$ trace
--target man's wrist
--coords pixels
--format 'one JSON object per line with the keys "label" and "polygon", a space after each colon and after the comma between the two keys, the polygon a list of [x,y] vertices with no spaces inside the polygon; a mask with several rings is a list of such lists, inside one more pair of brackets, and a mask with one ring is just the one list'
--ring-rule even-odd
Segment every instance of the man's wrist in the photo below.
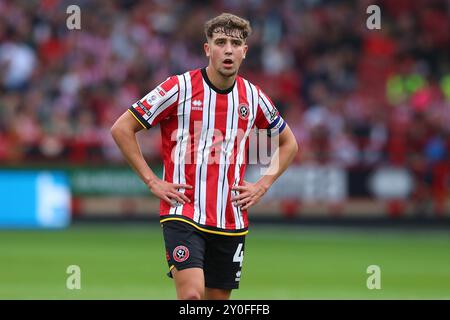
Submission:
{"label": "man's wrist", "polygon": [[156,181],[158,179],[155,177],[148,177],[150,178],[145,178],[145,182],[148,187],[152,188],[152,187]]}
{"label": "man's wrist", "polygon": [[269,189],[273,182],[272,182],[267,179],[261,178],[260,180],[255,183],[257,184],[263,189],[264,193]]}

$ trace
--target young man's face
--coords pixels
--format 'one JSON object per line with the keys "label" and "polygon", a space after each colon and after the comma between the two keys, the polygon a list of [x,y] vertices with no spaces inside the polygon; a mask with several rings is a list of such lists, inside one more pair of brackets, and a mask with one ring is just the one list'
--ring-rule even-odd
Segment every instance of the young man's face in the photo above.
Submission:
{"label": "young man's face", "polygon": [[230,77],[236,75],[242,62],[245,57],[248,47],[243,39],[239,37],[239,31],[237,30],[230,35],[227,35],[222,32],[214,32],[212,37],[204,46],[206,56],[209,57],[210,61],[209,65],[224,77]]}

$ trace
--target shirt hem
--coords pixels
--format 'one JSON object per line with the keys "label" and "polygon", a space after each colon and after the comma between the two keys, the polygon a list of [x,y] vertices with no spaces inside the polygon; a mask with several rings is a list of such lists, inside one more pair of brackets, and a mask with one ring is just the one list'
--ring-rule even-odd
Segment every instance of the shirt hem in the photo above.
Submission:
{"label": "shirt hem", "polygon": [[180,221],[189,224],[199,230],[203,232],[222,235],[229,236],[240,236],[248,234],[248,228],[237,229],[235,230],[217,228],[209,226],[199,224],[188,218],[183,216],[165,215],[160,215],[160,222],[161,224],[168,221]]}

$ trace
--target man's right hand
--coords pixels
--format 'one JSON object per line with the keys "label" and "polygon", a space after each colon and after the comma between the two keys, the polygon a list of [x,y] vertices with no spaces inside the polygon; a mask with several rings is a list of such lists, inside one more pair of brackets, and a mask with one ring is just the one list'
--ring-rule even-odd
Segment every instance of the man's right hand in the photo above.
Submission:
{"label": "man's right hand", "polygon": [[183,193],[179,192],[179,189],[190,189],[194,188],[190,185],[182,184],[176,184],[167,182],[158,178],[150,181],[147,184],[152,193],[169,204],[171,206],[175,206],[175,201],[182,204],[189,203],[191,202]]}

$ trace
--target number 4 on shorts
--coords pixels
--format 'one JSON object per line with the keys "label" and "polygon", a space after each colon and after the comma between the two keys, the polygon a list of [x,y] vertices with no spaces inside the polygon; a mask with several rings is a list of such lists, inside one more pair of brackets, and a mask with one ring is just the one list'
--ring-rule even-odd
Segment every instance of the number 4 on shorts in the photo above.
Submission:
{"label": "number 4 on shorts", "polygon": [[[239,243],[235,253],[233,257],[233,262],[237,262],[240,264],[240,268],[242,268],[243,258],[243,252],[242,247],[243,249],[243,243]],[[235,281],[240,281],[241,271],[242,270],[239,270],[236,272],[236,276]]]}
{"label": "number 4 on shorts", "polygon": [[233,262],[238,262],[240,263],[240,267],[242,267],[243,259],[243,250],[242,252],[243,243],[239,243],[233,258]]}

